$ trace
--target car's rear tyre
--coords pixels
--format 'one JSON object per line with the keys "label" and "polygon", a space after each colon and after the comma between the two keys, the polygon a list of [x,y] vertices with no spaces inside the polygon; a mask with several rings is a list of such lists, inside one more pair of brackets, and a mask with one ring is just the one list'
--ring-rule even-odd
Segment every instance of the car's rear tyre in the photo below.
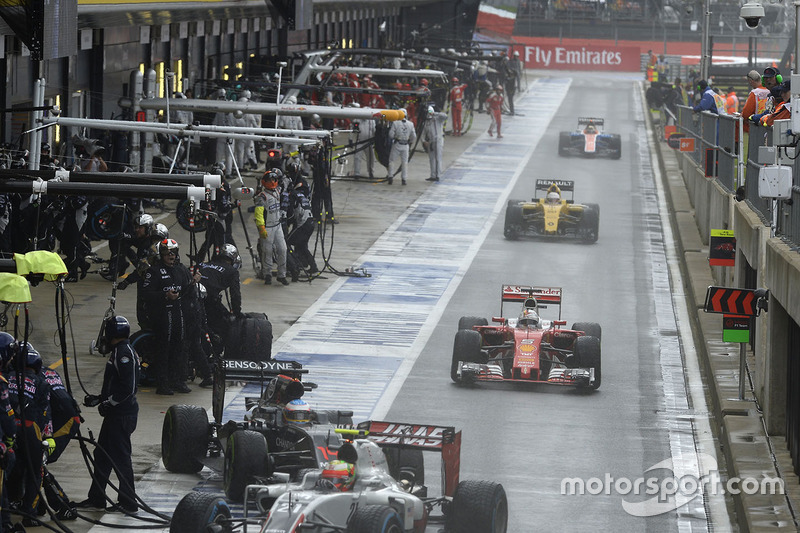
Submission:
{"label": "car's rear tyre", "polygon": [[386,457],[389,468],[389,473],[395,480],[408,479],[410,478],[409,474],[413,475],[414,484],[419,485],[424,485],[425,479],[424,459],[422,450],[412,449],[388,448],[383,448],[383,452]]}
{"label": "car's rear tyre", "polygon": [[448,531],[478,533],[505,533],[507,528],[508,514],[508,504],[506,494],[502,485],[498,483],[485,481],[462,481],[457,486],[448,517]]}
{"label": "car's rear tyre", "polygon": [[208,444],[208,431],[209,423],[206,409],[192,405],[172,405],[168,409],[164,417],[162,428],[161,448],[162,458],[166,469],[171,472],[178,473],[198,473],[203,467],[201,459],[205,457]]}
{"label": "car's rear tyre", "polygon": [[260,433],[248,430],[240,430],[231,434],[228,438],[225,454],[223,477],[223,486],[226,496],[230,499],[236,501],[243,501],[245,487],[256,479],[267,475],[268,449],[265,437]]}
{"label": "car's rear tyre", "polygon": [[466,329],[471,330],[475,326],[484,326],[488,325],[488,320],[482,317],[464,316],[459,319],[458,330]]}
{"label": "car's rear tyre", "polygon": [[403,525],[400,517],[394,509],[388,506],[382,505],[368,505],[357,507],[349,521],[347,527],[347,533],[404,533]]}
{"label": "car's rear tyre", "polygon": [[576,339],[574,350],[574,355],[577,361],[577,366],[581,368],[593,368],[595,378],[594,383],[590,387],[596,390],[601,386],[601,343],[599,338],[591,336],[581,336]]}
{"label": "car's rear tyre", "polygon": [[558,156],[567,156],[569,148],[571,141],[571,134],[568,132],[561,132],[559,137],[558,152]]}
{"label": "car's rear tyre", "polygon": [[598,240],[599,232],[599,225],[600,209],[598,204],[585,204],[584,212],[579,225],[580,236],[584,243],[593,243]]}
{"label": "car's rear tyre", "polygon": [[602,340],[602,329],[600,324],[592,322],[575,322],[572,326],[571,330],[578,331],[583,331],[586,336],[592,336]]}
{"label": "car's rear tyre", "polygon": [[480,363],[483,358],[481,350],[481,335],[477,331],[466,329],[460,329],[455,336],[451,367],[451,378],[453,382],[459,383],[460,379],[457,374],[459,362]]}
{"label": "car's rear tyre", "polygon": [[504,224],[504,237],[509,240],[517,240],[521,231],[522,231],[524,222],[523,217],[523,209],[521,204],[522,200],[509,200],[506,210]]}
{"label": "car's rear tyre", "polygon": [[183,497],[178,504],[170,522],[169,533],[198,533],[207,531],[207,526],[231,519],[231,512],[226,500],[214,494],[201,492],[191,492]]}
{"label": "car's rear tyre", "polygon": [[611,142],[611,146],[614,151],[612,155],[612,159],[620,159],[622,154],[621,147],[621,136],[617,135],[613,135]]}

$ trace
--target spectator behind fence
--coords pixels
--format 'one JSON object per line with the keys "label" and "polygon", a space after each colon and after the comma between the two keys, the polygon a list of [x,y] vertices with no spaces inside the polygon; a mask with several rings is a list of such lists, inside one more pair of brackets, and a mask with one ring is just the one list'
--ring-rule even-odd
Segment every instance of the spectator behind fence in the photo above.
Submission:
{"label": "spectator behind fence", "polygon": [[791,91],[790,80],[786,80],[781,84],[775,87],[776,92],[780,95],[781,100],[776,106],[774,111],[761,117],[760,122],[761,125],[771,127],[775,120],[791,119],[791,106],[790,102],[791,96]]}
{"label": "spectator behind fence", "polygon": [[739,109],[739,100],[733,86],[728,87],[726,98],[726,113],[730,115],[738,113]]}
{"label": "spectator behind fence", "polygon": [[712,87],[711,88],[705,80],[700,80],[697,85],[698,90],[702,96],[699,103],[693,107],[693,112],[698,112],[707,111],[718,114],[725,114],[725,105],[724,100],[721,95],[717,94]]}
{"label": "spectator behind fence", "polygon": [[751,89],[749,94],[742,109],[742,116],[746,119],[743,126],[745,133],[749,133],[750,123],[749,118],[756,114],[761,114],[765,112],[767,108],[767,104],[769,96],[769,90],[763,87],[761,76],[756,70],[751,70],[747,75],[747,80]]}

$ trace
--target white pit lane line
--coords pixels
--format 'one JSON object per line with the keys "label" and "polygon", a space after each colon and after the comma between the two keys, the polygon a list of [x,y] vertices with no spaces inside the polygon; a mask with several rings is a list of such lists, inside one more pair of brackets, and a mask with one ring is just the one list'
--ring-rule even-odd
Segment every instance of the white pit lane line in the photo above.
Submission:
{"label": "white pit lane line", "polygon": [[[663,250],[650,250],[654,257],[663,254],[664,264],[655,265],[652,272],[658,325],[660,331],[677,329],[678,337],[659,337],[662,347],[661,362],[664,381],[665,415],[669,424],[674,476],[679,479],[682,475],[699,477],[704,468],[700,454],[706,454],[716,460],[718,456],[709,420],[704,388],[690,323],[680,264],[670,223],[660,166],[652,163],[651,155],[657,152],[652,136],[647,134],[644,123],[641,87],[637,83],[634,87],[634,105],[637,120],[642,122],[638,135],[639,139],[647,139],[648,143],[640,146],[640,168],[645,206],[657,209],[664,245]],[[679,531],[712,531],[731,532],[731,525],[724,497],[719,491],[704,491],[702,496],[677,510]],[[646,198],[646,188],[654,186],[656,197]],[[690,410],[697,414],[690,417],[684,416]],[[653,243],[647,238],[645,243]]]}

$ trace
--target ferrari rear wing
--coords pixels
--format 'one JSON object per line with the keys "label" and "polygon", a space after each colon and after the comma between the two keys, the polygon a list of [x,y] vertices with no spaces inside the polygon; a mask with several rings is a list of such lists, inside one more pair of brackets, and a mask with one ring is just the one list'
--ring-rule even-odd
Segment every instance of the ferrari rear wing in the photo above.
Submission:
{"label": "ferrari rear wing", "polygon": [[559,306],[559,320],[561,316],[562,291],[561,287],[543,287],[512,285],[503,285],[501,295],[501,316],[503,316],[503,303],[508,302],[518,302],[523,303],[529,298],[535,298],[539,308],[545,308],[549,305],[555,305]]}
{"label": "ferrari rear wing", "polygon": [[459,480],[461,433],[451,426],[441,426],[399,423],[382,421],[365,421],[357,425],[357,432],[384,448],[390,447],[419,449],[425,451],[441,452],[444,476],[444,496],[453,496]]}
{"label": "ferrari rear wing", "polygon": [[593,124],[597,126],[604,126],[604,118],[588,117],[579,117],[578,120],[578,125],[584,125]]}

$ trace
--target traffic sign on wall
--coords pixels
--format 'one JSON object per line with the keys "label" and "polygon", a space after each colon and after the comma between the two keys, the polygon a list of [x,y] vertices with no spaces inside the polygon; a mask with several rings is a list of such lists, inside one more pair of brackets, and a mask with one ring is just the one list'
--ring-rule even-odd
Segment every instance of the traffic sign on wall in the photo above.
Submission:
{"label": "traffic sign on wall", "polygon": [[766,309],[766,305],[769,295],[769,291],[762,289],[753,290],[727,287],[708,286],[704,308],[705,312],[751,316],[753,317],[758,316],[761,309]]}
{"label": "traffic sign on wall", "polygon": [[733,230],[711,230],[709,244],[709,264],[712,266],[735,266],[736,248],[736,241]]}
{"label": "traffic sign on wall", "polygon": [[747,343],[750,339],[750,325],[751,317],[738,315],[731,315],[725,314],[723,317],[723,342],[728,342]]}

